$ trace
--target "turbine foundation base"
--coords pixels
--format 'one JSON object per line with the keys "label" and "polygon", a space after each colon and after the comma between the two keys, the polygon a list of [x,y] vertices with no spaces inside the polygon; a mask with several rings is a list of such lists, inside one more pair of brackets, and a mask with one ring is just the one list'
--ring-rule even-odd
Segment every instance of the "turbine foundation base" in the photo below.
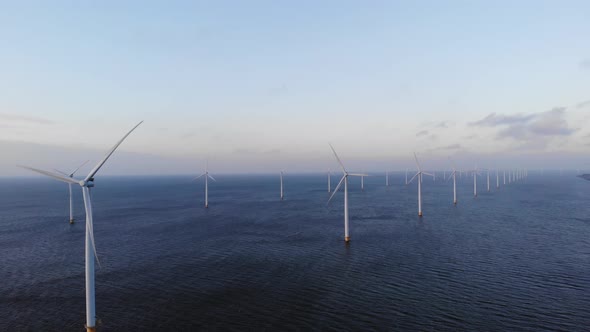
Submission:
{"label": "turbine foundation base", "polygon": [[419,218],[420,217],[424,216],[423,215],[421,211],[418,213]]}
{"label": "turbine foundation base", "polygon": [[350,242],[350,237],[345,237],[345,242],[348,242],[346,243]]}
{"label": "turbine foundation base", "polygon": [[70,219],[69,222],[70,224],[74,224],[74,219]]}

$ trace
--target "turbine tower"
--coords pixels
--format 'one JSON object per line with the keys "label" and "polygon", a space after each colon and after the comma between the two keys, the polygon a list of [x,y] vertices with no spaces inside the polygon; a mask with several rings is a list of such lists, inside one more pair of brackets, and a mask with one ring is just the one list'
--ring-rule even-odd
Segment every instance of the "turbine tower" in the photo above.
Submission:
{"label": "turbine tower", "polygon": [[331,144],[329,145],[333,152],[335,157],[341,168],[343,172],[343,176],[334,190],[333,194],[330,197],[327,203],[328,205],[332,199],[338,191],[344,182],[344,217],[345,239],[346,244],[350,241],[349,226],[348,196],[348,176],[355,176],[362,177],[367,175],[365,174],[358,174],[348,173],[336,152]]}
{"label": "turbine tower", "polygon": [[[73,210],[73,204],[72,187],[72,183],[68,183],[69,195],[69,215],[70,215],[69,219],[69,223],[72,224],[74,223]],[[57,172],[68,177],[73,178],[73,177],[78,170],[87,163],[88,163],[88,160],[87,160],[73,171],[69,174],[66,173],[55,169]]]}
{"label": "turbine tower", "polygon": [[331,171],[329,168],[327,175],[328,192],[329,194],[331,191]]}
{"label": "turbine tower", "polygon": [[92,204],[90,192],[90,188],[94,188],[94,177],[99,170],[118,147],[143,121],[134,127],[108,151],[104,157],[90,172],[83,180],[77,180],[72,177],[64,176],[59,174],[24,166],[19,166],[30,170],[53,178],[69,184],[76,184],[80,185],[82,189],[86,215],[85,246],[85,282],[86,304],[86,328],[87,332],[96,332],[95,293],[95,265],[94,261],[95,257],[100,268],[100,263],[97,256],[93,228],[93,217]]}
{"label": "turbine tower", "polygon": [[364,175],[361,175],[361,191],[364,191]]}
{"label": "turbine tower", "polygon": [[412,178],[409,182],[410,183],[417,177],[418,177],[418,181],[417,179],[418,185],[418,217],[422,217],[423,213],[422,212],[422,197],[421,193],[422,187],[422,178],[423,174],[431,176],[433,176],[434,175],[429,173],[423,172],[423,171],[418,161],[416,154],[414,153],[415,160],[418,171]]}

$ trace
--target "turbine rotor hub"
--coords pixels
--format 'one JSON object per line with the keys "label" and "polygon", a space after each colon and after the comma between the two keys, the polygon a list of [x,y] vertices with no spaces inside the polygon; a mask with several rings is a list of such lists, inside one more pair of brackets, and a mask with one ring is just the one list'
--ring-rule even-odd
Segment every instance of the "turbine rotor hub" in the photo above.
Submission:
{"label": "turbine rotor hub", "polygon": [[87,181],[82,180],[79,182],[80,186],[84,187],[88,187],[89,188],[94,187],[94,183],[93,180],[95,179],[91,179]]}

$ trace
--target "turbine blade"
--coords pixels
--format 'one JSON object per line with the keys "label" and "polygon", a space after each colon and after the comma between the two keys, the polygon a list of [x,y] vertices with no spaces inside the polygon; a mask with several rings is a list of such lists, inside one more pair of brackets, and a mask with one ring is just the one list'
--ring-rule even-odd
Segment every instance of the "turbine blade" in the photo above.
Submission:
{"label": "turbine blade", "polygon": [[[101,267],[100,261],[97,254],[97,252],[95,242],[93,227],[93,225],[88,222],[88,218],[86,221],[86,222],[90,235],[91,242],[96,260],[99,267],[100,269]],[[90,191],[89,189],[89,197],[91,201],[91,196]]]}
{"label": "turbine blade", "polygon": [[193,181],[197,180],[207,174],[205,173],[202,174],[192,179],[191,181]]}
{"label": "turbine blade", "polygon": [[456,170],[456,166],[454,162],[450,157],[449,160],[451,163],[453,170],[454,171]]}
{"label": "turbine blade", "polygon": [[419,163],[415,152],[414,153],[415,161],[419,171],[422,171],[421,167]]}
{"label": "turbine blade", "polygon": [[452,177],[455,176],[456,172],[457,171],[452,171],[450,175],[449,176],[448,178],[447,176],[446,182],[449,182]]}
{"label": "turbine blade", "polygon": [[53,169],[54,171],[60,174],[65,176],[69,176],[70,175],[66,173],[57,169]]}
{"label": "turbine blade", "polygon": [[87,160],[74,170],[74,171],[68,176],[73,177],[76,172],[82,167],[90,161],[88,160]]}
{"label": "turbine blade", "polygon": [[343,164],[337,154],[335,150],[331,144],[329,142],[329,145],[333,152],[336,158],[342,169],[343,173],[345,173],[346,174],[347,172]]}
{"label": "turbine blade", "polygon": [[79,184],[79,181],[69,177],[46,171],[20,165],[17,166],[19,167],[33,171],[61,181],[63,182],[75,184]]}
{"label": "turbine blade", "polygon": [[94,177],[94,176],[103,165],[119,146],[137,127],[143,123],[143,121],[141,121],[135,126],[125,135],[109,150],[105,156],[91,171],[86,177],[83,181],[87,181]]}
{"label": "turbine blade", "polygon": [[326,204],[327,205],[329,204],[332,199],[335,195],[337,193],[346,177],[346,175],[344,175],[341,179],[336,187],[333,191],[333,192]]}
{"label": "turbine blade", "polygon": [[421,172],[419,172],[415,174],[408,183],[408,184],[412,182],[420,173]]}
{"label": "turbine blade", "polygon": [[349,176],[365,177],[366,177],[370,176],[368,174],[354,173],[348,173]]}
{"label": "turbine blade", "polygon": [[422,174],[434,177],[434,175],[430,173],[424,172],[422,172]]}
{"label": "turbine blade", "polygon": [[208,177],[214,181],[217,182],[215,178],[208,174]]}

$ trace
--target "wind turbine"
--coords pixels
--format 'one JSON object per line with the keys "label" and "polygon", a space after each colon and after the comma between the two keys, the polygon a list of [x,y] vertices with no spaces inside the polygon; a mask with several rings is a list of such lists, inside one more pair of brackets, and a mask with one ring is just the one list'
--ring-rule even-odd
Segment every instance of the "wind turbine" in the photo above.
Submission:
{"label": "wind turbine", "polygon": [[208,208],[208,180],[209,178],[216,182],[216,180],[209,174],[208,169],[208,161],[207,159],[206,165],[206,169],[204,173],[194,178],[193,180],[197,180],[202,177],[204,176],[205,178],[205,208]]}
{"label": "wind turbine", "polygon": [[94,238],[93,225],[93,219],[92,204],[90,192],[90,188],[94,188],[94,177],[99,170],[118,147],[143,121],[141,121],[134,127],[108,151],[104,157],[90,172],[83,180],[77,180],[72,177],[64,176],[59,174],[24,166],[20,167],[45,175],[69,184],[76,184],[81,185],[82,189],[86,215],[85,248],[85,280],[86,302],[86,326],[87,332],[96,332],[95,295],[95,268],[94,259],[97,258],[97,262],[100,267],[100,263],[98,260]]}
{"label": "wind turbine", "polygon": [[500,184],[499,183],[499,172],[497,168],[496,169],[496,188],[498,189]]}
{"label": "wind turbine", "polygon": [[284,200],[284,194],[283,177],[284,172],[282,169],[280,172],[280,197],[281,201]]}
{"label": "wind turbine", "polygon": [[422,217],[422,198],[421,194],[422,180],[422,175],[425,174],[430,176],[434,176],[433,175],[429,173],[423,172],[421,167],[418,161],[416,154],[414,153],[415,160],[417,167],[418,171],[412,178],[409,183],[410,183],[417,177],[418,177],[418,181],[417,179],[418,185],[418,213],[419,217]]}
{"label": "wind turbine", "polygon": [[486,169],[487,173],[487,190],[489,193],[490,189],[490,173],[489,169]]}
{"label": "wind turbine", "polygon": [[331,191],[331,171],[329,168],[327,175],[328,191],[329,194]]}
{"label": "wind turbine", "polygon": [[408,185],[408,169],[406,169],[405,180],[405,184]]}
{"label": "wind turbine", "polygon": [[452,175],[453,181],[453,204],[456,205],[457,203],[456,183],[456,175],[457,171],[455,166],[453,162],[451,161],[453,171],[452,172],[450,175],[449,180]]}
{"label": "wind turbine", "polygon": [[[72,183],[68,183],[69,195],[69,213],[70,215],[69,219],[69,223],[72,224],[74,223],[73,212],[73,204],[72,187]],[[67,177],[73,178],[73,177],[78,170],[87,163],[88,163],[88,160],[87,160],[73,171],[69,174],[65,173],[56,169],[54,170]]]}
{"label": "wind turbine", "polygon": [[343,172],[343,176],[334,190],[333,194],[330,197],[327,203],[328,205],[332,199],[338,191],[344,182],[344,218],[345,238],[345,242],[350,242],[349,227],[349,223],[348,200],[348,176],[357,176],[361,178],[367,174],[358,174],[348,173],[340,159],[331,144],[329,145],[333,152],[335,157],[339,164]]}
{"label": "wind turbine", "polygon": [[389,184],[389,173],[390,172],[386,171],[386,185],[388,188]]}
{"label": "wind turbine", "polygon": [[479,174],[479,170],[477,165],[473,171],[474,187],[474,197],[477,197],[477,177]]}

